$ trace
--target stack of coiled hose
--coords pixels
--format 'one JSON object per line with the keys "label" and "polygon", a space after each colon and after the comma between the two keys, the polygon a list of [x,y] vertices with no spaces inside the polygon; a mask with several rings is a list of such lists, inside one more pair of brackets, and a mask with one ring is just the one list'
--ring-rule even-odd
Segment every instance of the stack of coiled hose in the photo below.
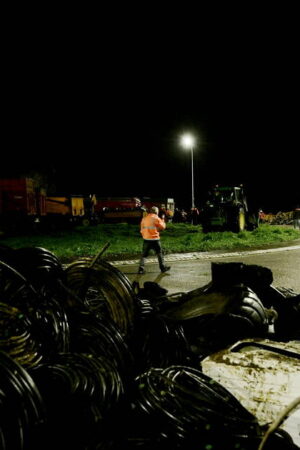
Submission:
{"label": "stack of coiled hose", "polygon": [[47,422],[47,414],[43,399],[32,378],[27,370],[26,370],[9,355],[0,350],[0,446],[1,450],[25,450],[41,448],[42,438]]}
{"label": "stack of coiled hose", "polygon": [[44,400],[47,411],[48,422],[44,432],[44,445],[47,449],[60,448],[84,449],[89,448],[96,448],[101,445],[106,445],[115,439],[114,428],[118,422],[124,397],[124,386],[120,375],[113,362],[104,357],[96,357],[91,354],[75,353],[61,353],[47,363],[34,368],[30,373]]}
{"label": "stack of coiled hose", "polygon": [[91,267],[91,259],[86,258],[75,262],[69,265],[66,270],[66,280],[67,284],[78,297],[81,298],[84,304],[88,309],[101,316],[105,315],[113,320],[124,337],[129,337],[132,333],[134,329],[135,311],[135,296],[131,284],[126,276],[116,268],[104,261],[98,261]]}
{"label": "stack of coiled hose", "polygon": [[[200,359],[191,354],[191,338],[204,337],[203,345],[211,352],[210,340],[221,344],[241,335],[266,332],[267,319],[262,303],[252,290],[242,286],[232,287],[229,298],[223,291],[217,296],[212,285],[182,297],[184,301],[170,302],[164,292],[151,284],[138,296],[126,276],[106,261],[83,259],[63,268],[56,256],[46,249],[29,247],[16,250],[0,247],[0,448],[4,450],[66,449],[81,450],[160,450],[168,448],[186,450],[230,450],[235,449],[256,450],[265,431],[253,416],[222,386],[203,374],[200,369]],[[276,430],[265,449],[296,449],[288,435]],[[228,324],[233,325],[225,340],[224,335],[228,330]]]}
{"label": "stack of coiled hose", "polygon": [[132,412],[133,416],[132,421],[135,425],[131,431],[129,441],[138,448],[188,448],[226,450],[237,448],[252,449],[259,441],[261,431],[256,418],[243,407],[230,392],[197,369],[183,366],[172,366],[164,369],[158,368],[152,368],[136,378],[136,398],[133,404]]}

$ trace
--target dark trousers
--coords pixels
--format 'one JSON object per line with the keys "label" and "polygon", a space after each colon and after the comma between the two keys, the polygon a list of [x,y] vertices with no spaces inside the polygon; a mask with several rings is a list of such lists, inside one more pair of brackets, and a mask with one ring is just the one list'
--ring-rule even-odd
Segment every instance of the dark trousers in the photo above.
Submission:
{"label": "dark trousers", "polygon": [[144,268],[145,263],[145,259],[149,254],[150,250],[154,250],[155,253],[158,259],[159,266],[161,271],[165,266],[164,259],[162,250],[160,240],[143,240],[143,247],[142,254],[139,265],[140,268]]}

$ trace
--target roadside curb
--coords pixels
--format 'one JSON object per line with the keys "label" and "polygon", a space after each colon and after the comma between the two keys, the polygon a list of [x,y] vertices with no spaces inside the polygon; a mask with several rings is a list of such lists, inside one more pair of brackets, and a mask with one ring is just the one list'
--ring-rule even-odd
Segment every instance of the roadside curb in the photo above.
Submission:
{"label": "roadside curb", "polygon": [[[251,255],[268,253],[272,253],[285,251],[300,250],[300,245],[293,245],[291,246],[263,249],[249,250],[245,250],[233,252],[214,253],[212,252],[200,252],[184,253],[164,255],[165,262],[184,261],[218,258],[233,257],[243,255]],[[139,264],[139,259],[132,259],[134,260],[114,261],[110,261],[110,264],[115,266],[134,265]],[[157,263],[157,257],[153,257],[151,258],[147,258],[147,263]]]}

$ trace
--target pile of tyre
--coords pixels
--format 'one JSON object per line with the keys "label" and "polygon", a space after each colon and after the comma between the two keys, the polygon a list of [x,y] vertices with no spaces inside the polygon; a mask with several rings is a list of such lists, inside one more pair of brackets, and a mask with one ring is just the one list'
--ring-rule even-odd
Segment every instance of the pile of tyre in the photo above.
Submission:
{"label": "pile of tyre", "polygon": [[[169,296],[166,290],[155,283],[131,284],[125,275],[107,262],[100,260],[82,259],[64,267],[53,253],[44,248],[28,247],[17,249],[1,246],[0,251],[0,449],[7,450],[61,449],[84,450],[127,450],[198,449],[202,450],[257,449],[266,431],[229,391],[201,371],[201,359],[221,348],[246,337],[267,337],[270,324],[274,322],[276,339],[300,339],[300,296],[288,290],[280,290],[273,287],[271,271],[261,266],[248,266],[238,263],[212,265],[212,282],[188,293]],[[279,429],[273,434],[265,448],[296,449],[289,437]]]}

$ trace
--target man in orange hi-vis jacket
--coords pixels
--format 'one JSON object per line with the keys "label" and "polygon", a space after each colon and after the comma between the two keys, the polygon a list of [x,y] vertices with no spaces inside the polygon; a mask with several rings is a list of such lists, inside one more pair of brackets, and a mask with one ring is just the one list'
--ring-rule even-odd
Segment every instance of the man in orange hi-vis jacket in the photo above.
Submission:
{"label": "man in orange hi-vis jacket", "polygon": [[141,226],[140,231],[142,235],[143,239],[143,246],[142,255],[140,260],[138,273],[140,274],[145,273],[145,258],[148,256],[151,249],[153,250],[157,256],[159,265],[161,272],[165,272],[171,269],[170,267],[165,265],[161,246],[160,241],[160,232],[166,228],[166,224],[163,215],[162,219],[158,216],[159,210],[157,207],[153,206],[150,211],[142,220],[140,226]]}

